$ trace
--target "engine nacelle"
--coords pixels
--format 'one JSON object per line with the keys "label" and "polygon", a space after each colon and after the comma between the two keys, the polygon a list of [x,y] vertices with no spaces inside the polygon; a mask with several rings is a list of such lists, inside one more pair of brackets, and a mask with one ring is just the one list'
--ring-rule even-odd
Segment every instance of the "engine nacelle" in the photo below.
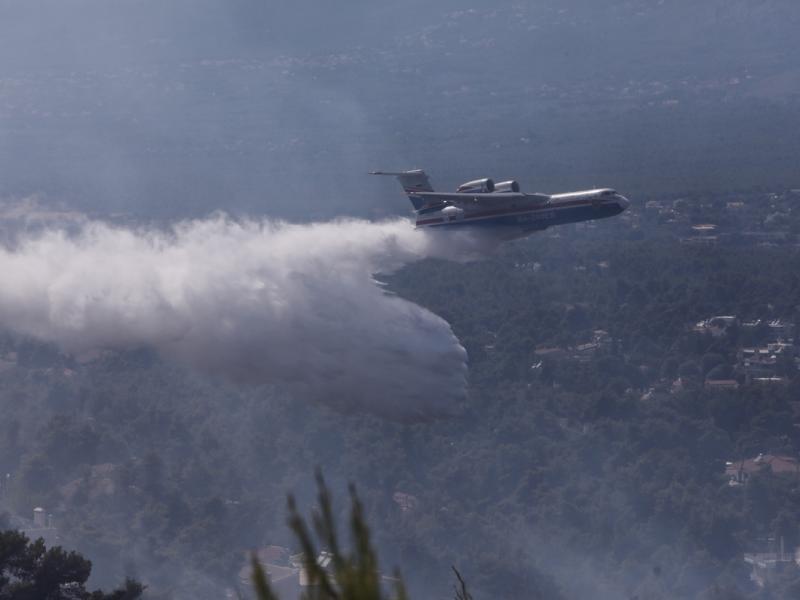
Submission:
{"label": "engine nacelle", "polygon": [[466,182],[457,187],[457,192],[462,193],[492,193],[495,189],[494,181],[490,178],[485,178],[477,180]]}
{"label": "engine nacelle", "polygon": [[442,216],[448,221],[452,221],[457,220],[463,218],[464,214],[464,210],[453,205],[449,205],[442,209],[441,212]]}
{"label": "engine nacelle", "polygon": [[494,193],[520,193],[520,186],[518,182],[513,180],[506,181],[500,182],[494,185]]}

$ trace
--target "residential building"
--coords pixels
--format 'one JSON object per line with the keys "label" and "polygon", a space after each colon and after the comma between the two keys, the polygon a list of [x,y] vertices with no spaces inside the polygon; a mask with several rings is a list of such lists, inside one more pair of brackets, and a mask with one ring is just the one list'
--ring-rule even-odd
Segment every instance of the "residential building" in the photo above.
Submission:
{"label": "residential building", "polygon": [[800,477],[800,464],[796,458],[783,455],[760,454],[754,458],[737,461],[732,461],[726,462],[725,474],[729,481],[729,485],[733,486],[745,484],[750,477],[754,474],[767,471],[771,471],[774,475],[795,476]]}

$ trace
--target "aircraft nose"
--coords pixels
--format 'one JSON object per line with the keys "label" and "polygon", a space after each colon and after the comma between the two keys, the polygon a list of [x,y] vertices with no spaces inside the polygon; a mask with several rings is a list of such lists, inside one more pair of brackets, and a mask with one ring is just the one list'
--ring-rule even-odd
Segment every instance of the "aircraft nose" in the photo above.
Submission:
{"label": "aircraft nose", "polygon": [[625,211],[630,205],[630,201],[628,199],[621,195],[617,195],[617,201],[621,210],[621,211]]}

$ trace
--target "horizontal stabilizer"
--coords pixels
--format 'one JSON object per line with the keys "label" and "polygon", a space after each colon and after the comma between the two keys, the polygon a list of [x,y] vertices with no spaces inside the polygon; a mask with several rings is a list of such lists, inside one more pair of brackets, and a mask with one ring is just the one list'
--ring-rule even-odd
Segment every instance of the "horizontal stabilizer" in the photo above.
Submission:
{"label": "horizontal stabilizer", "polygon": [[376,175],[388,175],[397,177],[406,192],[406,193],[423,192],[433,192],[428,175],[420,169],[398,172],[391,172],[377,171],[370,173]]}

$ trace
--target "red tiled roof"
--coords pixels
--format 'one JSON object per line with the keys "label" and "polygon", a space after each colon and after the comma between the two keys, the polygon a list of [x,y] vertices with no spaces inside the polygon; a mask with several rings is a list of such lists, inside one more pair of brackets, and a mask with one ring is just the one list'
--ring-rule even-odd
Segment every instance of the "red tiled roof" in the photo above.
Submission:
{"label": "red tiled roof", "polygon": [[794,458],[786,456],[778,456],[766,454],[752,459],[748,459],[734,462],[726,467],[726,475],[732,477],[736,477],[741,473],[749,475],[760,471],[763,469],[769,469],[776,474],[791,474],[800,473],[800,463]]}

